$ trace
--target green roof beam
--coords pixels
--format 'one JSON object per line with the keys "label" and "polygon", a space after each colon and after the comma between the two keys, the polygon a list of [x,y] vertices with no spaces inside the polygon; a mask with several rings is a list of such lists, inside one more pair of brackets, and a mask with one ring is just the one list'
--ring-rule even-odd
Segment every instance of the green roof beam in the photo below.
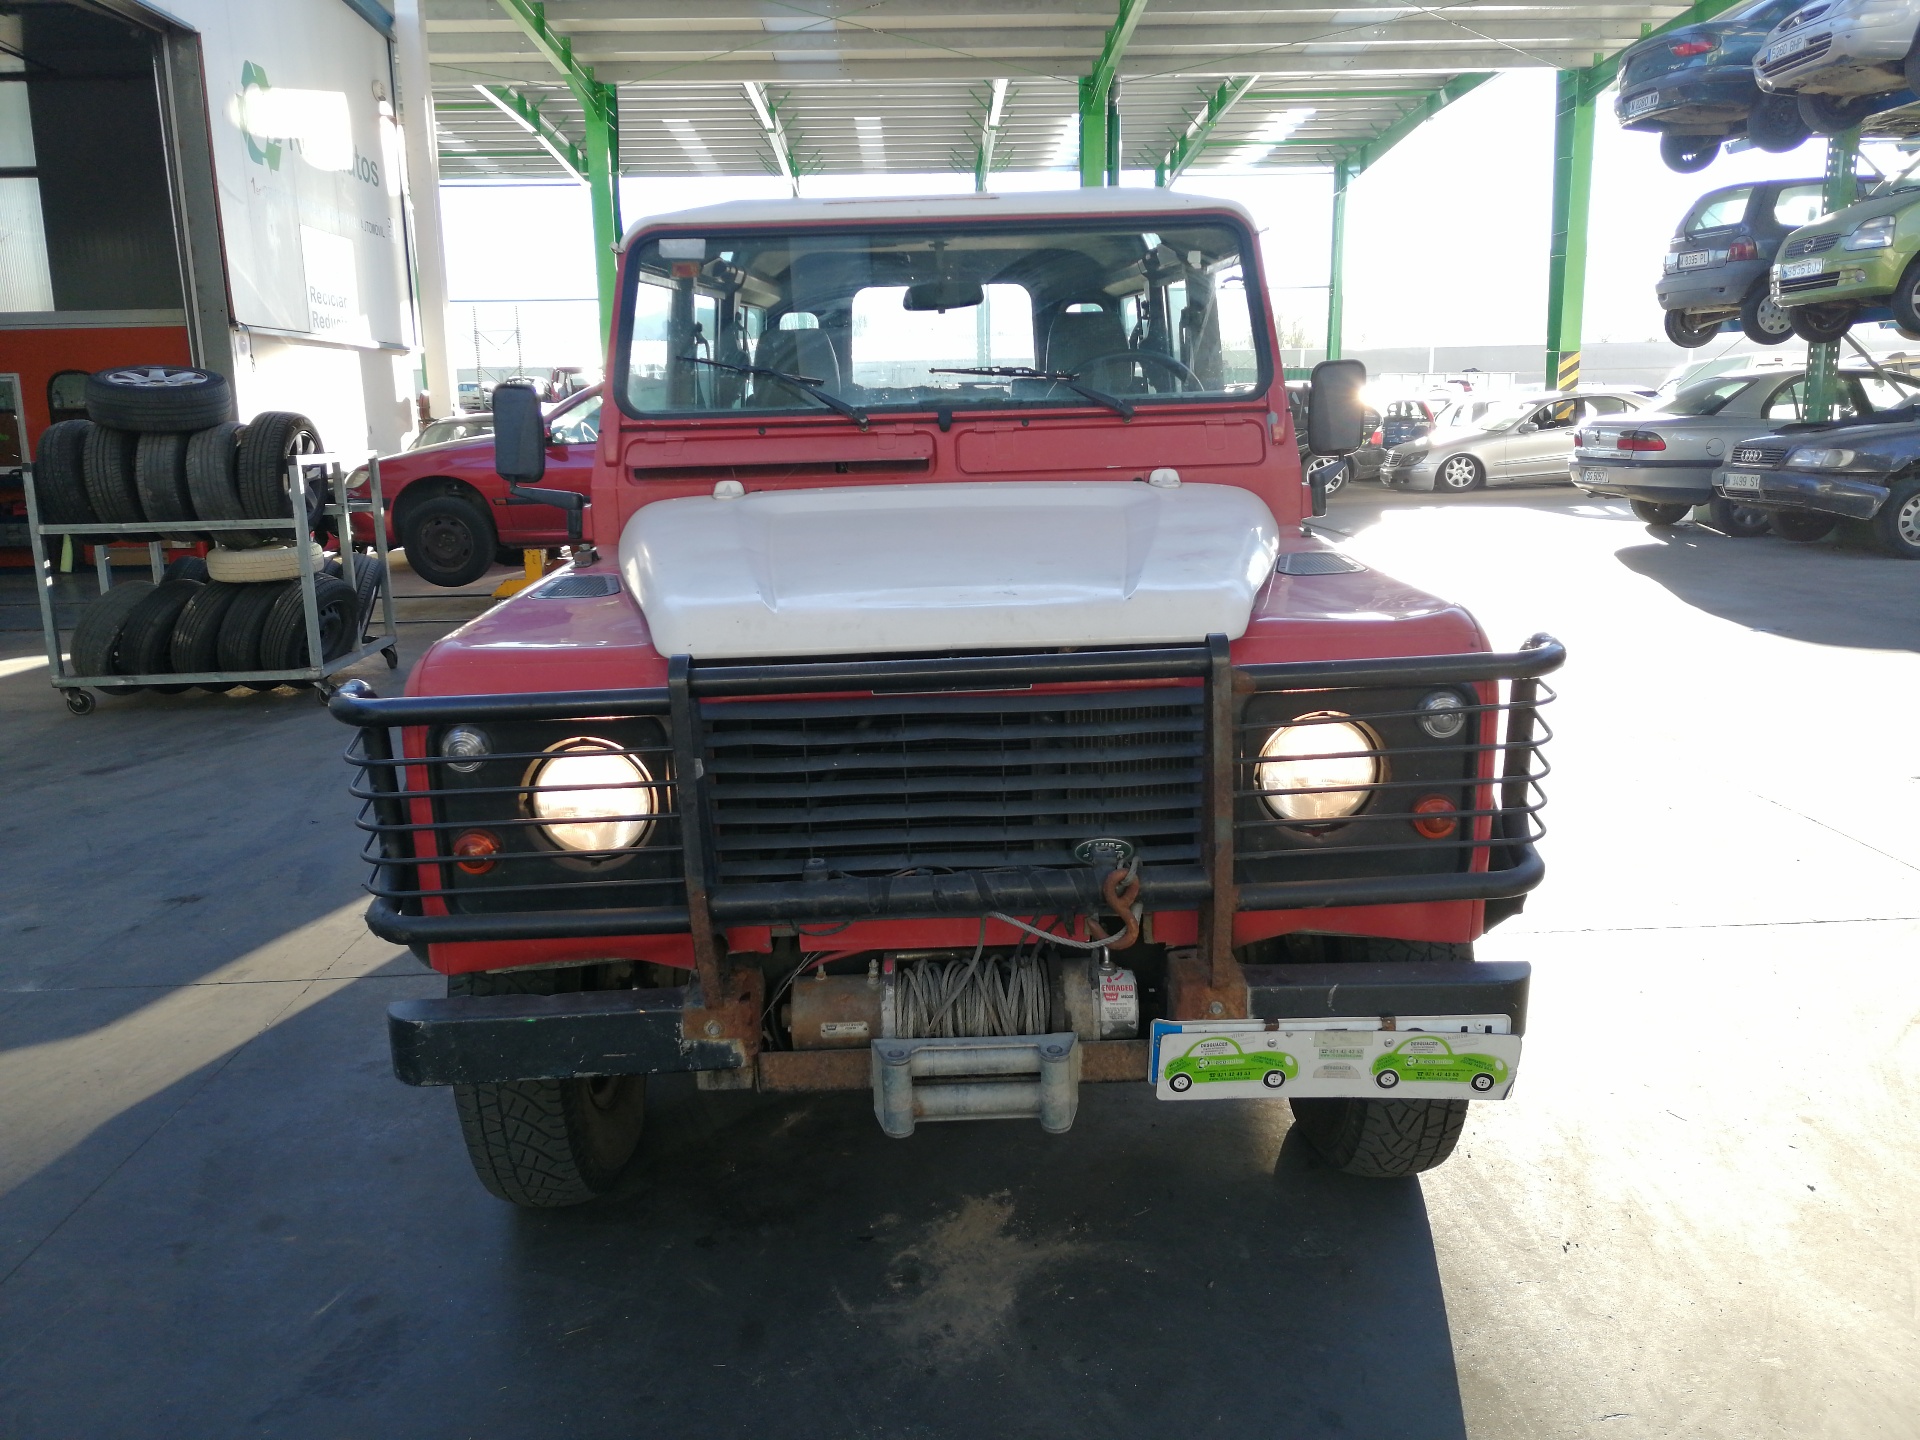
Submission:
{"label": "green roof beam", "polygon": [[1359,175],[1376,163],[1396,145],[1442,110],[1493,77],[1491,72],[1459,74],[1441,86],[1418,97],[1418,103],[1404,115],[1371,139],[1349,149],[1346,157],[1351,177]]}
{"label": "green roof beam", "polygon": [[523,93],[506,86],[494,85],[476,85],[475,89],[495,108],[526,130],[575,180],[586,183],[586,160],[580,149],[541,112],[538,103]]}
{"label": "green roof beam", "polygon": [[1086,188],[1118,183],[1117,165],[1110,163],[1109,131],[1118,128],[1109,124],[1110,100],[1121,60],[1149,0],[1120,0],[1118,14],[1107,31],[1100,54],[1089,74],[1078,81],[1079,162],[1080,184]]}
{"label": "green roof beam", "polygon": [[1183,134],[1177,137],[1156,169],[1156,183],[1162,186],[1171,185],[1208,144],[1215,129],[1233,107],[1247,96],[1260,76],[1229,78],[1209,96],[1202,110],[1191,119]]}

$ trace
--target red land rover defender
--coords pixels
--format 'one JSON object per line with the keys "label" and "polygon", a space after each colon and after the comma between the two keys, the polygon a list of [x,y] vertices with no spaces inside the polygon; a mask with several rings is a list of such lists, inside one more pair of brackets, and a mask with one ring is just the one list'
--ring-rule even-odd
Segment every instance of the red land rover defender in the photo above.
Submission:
{"label": "red land rover defender", "polygon": [[[1328,548],[1307,526],[1320,489],[1303,481],[1252,224],[1234,204],[1155,191],[1114,190],[919,200],[727,204],[654,220],[627,237],[592,484],[573,563],[434,645],[396,699],[351,681],[331,702],[350,725],[373,873],[370,927],[448,975],[448,998],[395,1004],[390,1039],[402,1081],[453,1087],[464,1138],[484,1185],[523,1206],[575,1204],[608,1190],[637,1147],[646,1074],[692,1070],[711,1089],[868,1090],[887,1134],[910,1135],[917,1121],[1028,1117],[1064,1131],[1086,1082],[1152,1083],[1165,1101],[1279,1096],[1328,1162],[1355,1175],[1400,1176],[1439,1164],[1456,1144],[1469,1100],[1505,1097],[1524,1031],[1527,966],[1473,961],[1472,942],[1536,886],[1540,680],[1564,655],[1546,636],[1496,654],[1471,616]],[[1362,443],[1358,365],[1331,361],[1315,373],[1306,450],[1343,455]],[[533,390],[495,394],[498,473],[536,501],[545,439]],[[1374,1066],[1410,1029],[1443,1033],[1480,1068]]]}

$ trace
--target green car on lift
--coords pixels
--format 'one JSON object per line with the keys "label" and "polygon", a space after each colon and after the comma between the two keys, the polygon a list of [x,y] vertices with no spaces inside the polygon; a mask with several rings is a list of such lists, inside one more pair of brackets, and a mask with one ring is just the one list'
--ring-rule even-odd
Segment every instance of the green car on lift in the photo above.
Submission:
{"label": "green car on lift", "polygon": [[1787,311],[1797,336],[1814,344],[1839,340],[1867,306],[1888,305],[1897,328],[1910,339],[1920,339],[1920,178],[1915,165],[1876,188],[1875,193],[1790,233],[1781,244],[1770,274],[1773,300]]}
{"label": "green car on lift", "polygon": [[1484,1092],[1508,1076],[1508,1065],[1499,1058],[1482,1054],[1456,1052],[1446,1040],[1434,1035],[1415,1035],[1376,1059],[1372,1067],[1375,1082],[1381,1089],[1393,1089],[1403,1080],[1416,1081],[1466,1083],[1472,1090]]}
{"label": "green car on lift", "polygon": [[1169,1088],[1182,1094],[1197,1083],[1258,1081],[1270,1089],[1278,1089],[1298,1074],[1298,1063],[1292,1055],[1278,1051],[1260,1050],[1248,1053],[1238,1043],[1225,1037],[1215,1037],[1201,1042],[1179,1058],[1169,1062],[1165,1068]]}

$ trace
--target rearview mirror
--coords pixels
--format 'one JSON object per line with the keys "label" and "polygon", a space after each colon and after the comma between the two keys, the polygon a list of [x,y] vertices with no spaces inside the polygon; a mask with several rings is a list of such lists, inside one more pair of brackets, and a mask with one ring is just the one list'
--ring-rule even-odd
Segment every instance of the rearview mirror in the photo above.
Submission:
{"label": "rearview mirror", "polygon": [[495,388],[492,398],[495,470],[510,484],[535,484],[544,477],[546,429],[538,395],[533,386],[525,383],[502,383]]}
{"label": "rearview mirror", "polygon": [[1316,456],[1337,456],[1349,454],[1361,447],[1367,432],[1365,408],[1361,394],[1367,378],[1364,364],[1356,360],[1327,360],[1316,365],[1311,376],[1308,410],[1308,450]]}
{"label": "rearview mirror", "polygon": [[908,286],[903,302],[903,309],[912,312],[940,311],[969,308],[983,304],[985,292],[978,282],[961,279],[944,279]]}

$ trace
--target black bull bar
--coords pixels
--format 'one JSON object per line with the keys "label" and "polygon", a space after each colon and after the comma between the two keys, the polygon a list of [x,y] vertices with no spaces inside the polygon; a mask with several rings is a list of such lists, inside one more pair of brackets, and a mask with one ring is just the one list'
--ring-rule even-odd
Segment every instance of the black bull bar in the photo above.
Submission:
{"label": "black bull bar", "polygon": [[[1542,879],[1539,781],[1545,776],[1542,678],[1565,662],[1564,647],[1538,634],[1517,652],[1233,665],[1221,635],[1191,646],[1087,652],[762,664],[699,664],[674,656],[666,687],[472,696],[379,698],[364,681],[349,681],[330,699],[330,713],[359,732],[347,756],[361,771],[356,787],[372,870],[368,924],[377,936],[399,944],[691,933],[701,949],[725,926],[912,918],[1092,914],[1104,908],[1100,873],[1087,865],[837,878],[778,883],[714,883],[710,787],[702,763],[701,701],[740,697],[970,693],[1045,685],[1153,681],[1200,682],[1205,721],[1199,864],[1143,865],[1140,897],[1148,910],[1197,910],[1204,934],[1229,935],[1235,911],[1269,911],[1453,901],[1508,902],[1509,910]],[[1483,836],[1456,842],[1464,855],[1484,850],[1487,864],[1440,873],[1360,874],[1236,882],[1236,801],[1260,792],[1235,783],[1253,769],[1238,740],[1243,706],[1263,693],[1504,683],[1508,699],[1465,709],[1495,713],[1490,741],[1472,724],[1463,751],[1491,752],[1491,804],[1461,817],[1488,820]],[[590,887],[543,886],[559,905],[478,913],[430,913],[430,899],[453,896],[422,875],[443,868],[449,822],[417,821],[414,806],[448,793],[417,782],[440,762],[404,752],[397,733],[409,727],[464,723],[642,718],[663,723],[671,756],[681,867],[673,902],[619,907],[594,906]]]}

